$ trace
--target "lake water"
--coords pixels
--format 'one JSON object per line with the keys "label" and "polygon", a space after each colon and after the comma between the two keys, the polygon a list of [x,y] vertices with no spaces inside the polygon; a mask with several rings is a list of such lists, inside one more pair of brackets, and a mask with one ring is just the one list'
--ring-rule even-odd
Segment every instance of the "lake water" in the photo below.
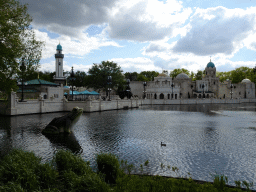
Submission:
{"label": "lake water", "polygon": [[[70,149],[73,153],[81,154],[84,160],[90,161],[92,166],[95,166],[95,154],[102,152],[109,152],[119,156],[119,158],[134,164],[137,168],[147,160],[149,160],[148,168],[143,170],[155,175],[177,176],[172,170],[167,168],[168,165],[179,168],[178,176],[185,176],[191,173],[193,179],[209,181],[213,181],[211,174],[223,174],[228,177],[230,185],[234,185],[235,180],[251,182],[255,183],[256,163],[256,104],[248,103],[242,104],[216,104],[194,105],[168,105],[143,106],[137,109],[125,110],[118,110],[83,114],[73,128],[73,132],[70,135],[48,138],[41,134],[41,130],[55,117],[65,114],[64,112],[58,113],[40,114],[10,117],[0,117],[0,153],[3,155],[12,148],[21,148],[28,151],[32,151],[37,155],[41,157],[43,162],[50,161],[57,149]],[[161,147],[160,142],[166,143],[166,147]],[[161,168],[161,162],[166,166]]]}

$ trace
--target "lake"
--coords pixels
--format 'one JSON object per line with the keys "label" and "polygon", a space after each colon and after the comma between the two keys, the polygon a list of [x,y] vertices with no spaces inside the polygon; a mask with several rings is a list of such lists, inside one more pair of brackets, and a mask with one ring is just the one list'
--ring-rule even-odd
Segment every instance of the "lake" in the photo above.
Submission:
{"label": "lake", "polygon": [[[134,164],[137,168],[147,160],[149,160],[148,168],[144,169],[144,171],[154,175],[173,176],[171,177],[181,176],[185,177],[190,172],[193,179],[209,181],[213,181],[211,174],[223,174],[228,177],[228,185],[235,185],[234,181],[237,180],[251,182],[255,183],[256,163],[256,104],[252,103],[244,103],[240,104],[215,104],[193,105],[145,105],[138,108],[126,110],[118,110],[83,114],[73,128],[73,132],[69,135],[64,135],[57,137],[46,137],[41,134],[41,130],[54,118],[66,114],[66,112],[6,117],[0,116],[0,155],[2,156],[12,148],[21,148],[28,151],[32,151],[37,155],[42,157],[42,162],[46,162],[51,160],[57,149],[69,149],[74,153],[79,154],[95,168],[95,155],[101,152],[109,152],[119,156],[120,159],[126,160],[130,163]],[[179,167],[177,175],[170,169],[168,169],[167,165]],[[166,143],[166,147],[161,147],[160,142]],[[162,163],[165,167],[160,167]]]}

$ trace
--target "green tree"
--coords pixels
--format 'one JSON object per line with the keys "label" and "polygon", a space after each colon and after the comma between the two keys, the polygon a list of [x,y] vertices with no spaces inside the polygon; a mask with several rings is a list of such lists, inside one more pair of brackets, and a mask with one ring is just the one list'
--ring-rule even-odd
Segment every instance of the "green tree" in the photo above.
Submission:
{"label": "green tree", "polygon": [[202,70],[198,70],[195,76],[195,80],[202,80],[203,76],[203,71]]}
{"label": "green tree", "polygon": [[[88,82],[88,77],[84,71],[78,71],[76,72],[75,73],[75,77],[76,79],[74,81],[74,86],[78,87],[87,86]],[[70,80],[70,74],[67,79],[69,85],[71,85],[72,84]]]}
{"label": "green tree", "polygon": [[190,76],[190,72],[186,69],[183,68],[179,69],[175,69],[170,73],[170,77],[175,78],[178,74],[183,73],[188,74],[186,75]]}
{"label": "green tree", "polygon": [[254,80],[254,76],[253,69],[248,67],[242,67],[244,66],[237,68],[236,69],[231,71],[231,77],[232,83],[238,83],[242,81],[243,79],[247,78],[251,80],[252,81]]}
{"label": "green tree", "polygon": [[130,81],[137,81],[138,73],[136,72],[131,72],[133,73],[128,72],[127,71],[124,75],[126,79],[130,79]]}
{"label": "green tree", "polygon": [[137,80],[140,81],[154,81],[154,77],[156,77],[160,74],[158,72],[154,71],[143,71],[138,75]]}
{"label": "green tree", "polygon": [[193,82],[195,79],[195,74],[192,70],[189,76],[192,80]]}
{"label": "green tree", "polygon": [[4,0],[0,2],[0,65],[0,89],[6,96],[12,91],[10,90],[17,91],[18,87],[15,80],[20,79],[21,71],[20,73],[19,65],[21,62],[21,58],[25,58],[25,62],[27,69],[27,73],[37,69],[39,65],[39,61],[41,57],[41,52],[43,43],[35,40],[35,36],[34,32],[30,26],[32,19],[27,12],[27,8],[26,5],[20,5],[19,1],[13,0]]}
{"label": "green tree", "polygon": [[216,75],[216,77],[219,77],[221,83],[222,82],[223,82],[227,80],[227,79],[231,79],[231,71],[227,72],[218,72],[217,70]]}
{"label": "green tree", "polygon": [[116,89],[120,86],[124,86],[126,82],[125,83],[124,77],[122,74],[123,71],[120,69],[122,68],[112,61],[102,61],[102,63],[100,64],[93,64],[92,69],[91,67],[88,71],[89,76],[88,79],[88,87],[93,88],[98,91],[102,88],[105,92],[107,89],[107,78],[108,76],[112,76],[112,83],[111,87],[115,89]]}

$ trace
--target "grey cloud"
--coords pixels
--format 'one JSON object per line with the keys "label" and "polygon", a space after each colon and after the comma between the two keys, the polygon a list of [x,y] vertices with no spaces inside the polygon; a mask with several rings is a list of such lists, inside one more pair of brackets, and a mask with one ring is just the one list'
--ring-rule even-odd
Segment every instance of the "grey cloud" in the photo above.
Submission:
{"label": "grey cloud", "polygon": [[[28,10],[29,14],[33,17],[33,24],[41,26],[50,26],[55,30],[52,32],[62,33],[60,34],[65,34],[65,30],[62,29],[62,26],[69,28],[74,31],[78,28],[80,28],[94,24],[100,24],[108,21],[108,10],[114,6],[117,0],[71,0],[27,0],[18,0],[23,4],[28,3]],[[59,25],[61,27],[55,27]]]}
{"label": "grey cloud", "polygon": [[193,53],[201,56],[220,53],[223,53],[227,55],[232,53],[235,48],[233,43],[242,41],[248,34],[253,28],[253,24],[255,17],[254,15],[249,15],[241,17],[237,16],[234,16],[230,18],[224,18],[224,9],[220,6],[213,14],[217,16],[213,19],[209,20],[204,19],[198,15],[193,16],[191,19],[191,24],[192,28],[186,35],[186,36],[178,40],[176,45],[173,49],[174,52],[178,52]]}
{"label": "grey cloud", "polygon": [[155,51],[160,52],[167,51],[167,48],[160,45],[154,44],[155,43],[151,43],[145,50],[146,53],[154,52]]}

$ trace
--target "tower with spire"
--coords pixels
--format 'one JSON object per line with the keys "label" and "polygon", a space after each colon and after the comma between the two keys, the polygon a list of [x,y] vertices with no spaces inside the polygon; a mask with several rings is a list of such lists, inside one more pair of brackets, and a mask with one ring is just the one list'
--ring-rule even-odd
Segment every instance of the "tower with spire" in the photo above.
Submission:
{"label": "tower with spire", "polygon": [[65,85],[66,78],[63,75],[63,62],[64,54],[62,54],[62,47],[59,42],[59,44],[57,46],[55,57],[55,73],[56,71],[54,78],[54,83],[58,84],[62,84]]}

